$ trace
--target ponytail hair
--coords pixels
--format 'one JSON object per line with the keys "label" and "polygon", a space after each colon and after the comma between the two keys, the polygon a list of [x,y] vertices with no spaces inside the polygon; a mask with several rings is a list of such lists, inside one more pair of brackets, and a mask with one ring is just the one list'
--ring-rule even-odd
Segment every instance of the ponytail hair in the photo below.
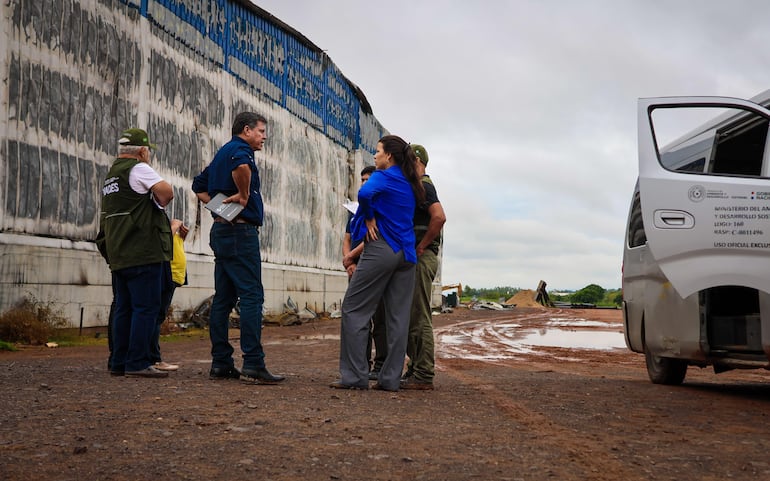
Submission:
{"label": "ponytail hair", "polygon": [[386,135],[379,140],[383,147],[383,151],[389,154],[393,157],[394,163],[400,167],[402,172],[411,185],[418,206],[425,201],[425,191],[421,180],[416,171],[415,165],[417,158],[410,144],[398,136],[394,135]]}

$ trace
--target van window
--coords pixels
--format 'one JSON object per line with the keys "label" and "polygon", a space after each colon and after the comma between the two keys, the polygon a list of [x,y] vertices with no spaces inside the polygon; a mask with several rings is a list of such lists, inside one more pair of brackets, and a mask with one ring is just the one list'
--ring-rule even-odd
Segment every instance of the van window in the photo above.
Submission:
{"label": "van window", "polygon": [[[659,108],[653,111],[651,116],[660,164],[668,170],[707,174],[759,177],[763,175],[762,168],[769,124],[767,119],[753,112],[732,108],[698,107],[688,107],[679,109]],[[708,124],[696,136],[685,136],[686,132],[691,132],[693,122],[701,122],[703,117],[716,119]]]}
{"label": "van window", "polygon": [[734,126],[728,126],[723,129],[718,130],[716,146],[710,172],[717,174],[733,174],[751,176],[760,176],[768,128],[768,120],[751,113],[741,122]]}
{"label": "van window", "polygon": [[640,194],[636,192],[633,200],[629,218],[628,235],[628,246],[632,248],[641,246],[646,243],[646,235],[642,218],[642,214],[640,198]]}

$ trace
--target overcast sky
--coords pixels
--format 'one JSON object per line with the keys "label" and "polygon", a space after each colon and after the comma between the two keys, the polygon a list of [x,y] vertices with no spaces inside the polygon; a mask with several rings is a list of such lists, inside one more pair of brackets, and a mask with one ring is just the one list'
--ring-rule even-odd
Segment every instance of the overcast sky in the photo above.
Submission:
{"label": "overcast sky", "polygon": [[431,159],[428,167],[446,214],[442,282],[481,287],[508,286],[534,289],[540,280],[547,281],[549,290],[581,288],[593,282],[607,288],[619,288],[626,216],[637,173],[636,98],[679,95],[717,95],[748,98],[770,87],[770,3],[765,0],[622,1],[556,0],[507,1],[401,0],[382,2],[351,0],[256,0],[258,5],[299,31],[327,53],[345,76],[362,88],[378,120],[392,133],[425,146]]}

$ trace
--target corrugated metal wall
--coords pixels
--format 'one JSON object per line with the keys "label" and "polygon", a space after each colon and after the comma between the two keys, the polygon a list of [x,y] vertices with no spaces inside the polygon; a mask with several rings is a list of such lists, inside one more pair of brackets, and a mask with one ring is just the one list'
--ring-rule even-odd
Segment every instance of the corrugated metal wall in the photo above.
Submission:
{"label": "corrugated metal wall", "polygon": [[[358,89],[351,85],[326,55],[297,32],[246,1],[206,0],[16,0],[0,4],[3,26],[0,46],[0,311],[28,291],[63,303],[71,317],[85,307],[93,311],[91,324],[101,324],[109,296],[109,272],[90,244],[97,231],[101,182],[117,151],[116,138],[122,129],[132,125],[146,128],[159,147],[154,166],[175,188],[175,198],[168,212],[195,228],[185,247],[191,253],[190,286],[177,291],[174,302],[187,309],[211,293],[211,264],[208,243],[210,220],[190,190],[191,180],[230,137],[230,122],[237,112],[248,109],[264,114],[270,123],[265,151],[257,153],[266,207],[266,219],[261,234],[267,293],[266,308],[279,311],[287,295],[318,310],[340,300],[346,280],[340,266],[340,249],[346,214],[340,204],[355,192],[359,169],[368,161],[378,138],[385,133]],[[47,267],[43,259],[54,259],[62,249],[71,251]]]}

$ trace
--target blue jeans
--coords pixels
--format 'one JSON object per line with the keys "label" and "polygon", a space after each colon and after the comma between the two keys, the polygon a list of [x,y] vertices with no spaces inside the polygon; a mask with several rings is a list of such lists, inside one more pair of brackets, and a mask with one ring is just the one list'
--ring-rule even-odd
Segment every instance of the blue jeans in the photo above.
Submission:
{"label": "blue jeans", "polygon": [[113,336],[113,321],[115,313],[116,305],[116,283],[115,276],[114,272],[111,273],[112,285],[112,295],[113,295],[108,318],[108,331],[107,329],[109,355],[107,364],[108,370],[113,371],[113,355],[114,351]]}
{"label": "blue jeans", "polygon": [[145,369],[151,365],[150,354],[150,346],[161,300],[162,262],[125,268],[113,272],[113,285],[115,297],[115,307],[112,326],[113,349],[111,367],[112,371],[137,371]]}
{"label": "blue jeans", "polygon": [[262,314],[264,295],[261,274],[261,261],[259,240],[257,227],[249,224],[226,224],[214,223],[210,233],[210,245],[215,255],[215,291],[210,312],[209,332],[212,345],[212,368],[225,368],[234,366],[233,354],[234,350],[228,339],[229,314],[240,297],[240,345],[243,356],[243,369],[265,368],[264,353],[261,342]]}
{"label": "blue jeans", "polygon": [[153,329],[153,340],[150,345],[150,359],[153,364],[162,361],[159,342],[161,327],[167,316],[173,297],[177,285],[173,282],[172,278],[170,262],[164,262],[163,267],[161,289],[161,298],[160,309],[158,313],[155,325]]}

